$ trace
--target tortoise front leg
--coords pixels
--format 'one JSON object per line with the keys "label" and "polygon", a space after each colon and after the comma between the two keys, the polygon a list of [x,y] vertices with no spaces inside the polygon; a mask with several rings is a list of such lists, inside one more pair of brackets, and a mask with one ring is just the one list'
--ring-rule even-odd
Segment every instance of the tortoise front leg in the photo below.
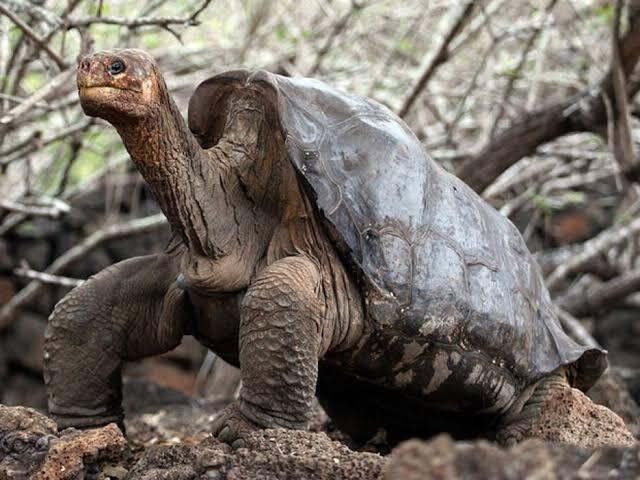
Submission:
{"label": "tortoise front leg", "polygon": [[72,291],[57,304],[50,318],[45,334],[44,357],[44,373],[48,396],[49,410],[60,427],[93,427],[116,421],[123,429],[123,413],[121,407],[121,369],[124,362],[169,351],[180,343],[189,318],[189,306],[185,293],[174,284],[178,268],[175,256],[160,254],[129,259],[106,268]]}
{"label": "tortoise front leg", "polygon": [[216,420],[213,431],[221,440],[236,446],[242,445],[242,437],[250,431],[259,428],[283,427],[293,429],[306,429],[310,418],[318,373],[318,360],[321,355],[322,335],[333,331],[325,325],[325,304],[321,300],[321,274],[315,262],[304,255],[278,260],[262,271],[248,289],[241,307],[241,320],[239,334],[239,355],[242,383],[239,400],[225,409]]}

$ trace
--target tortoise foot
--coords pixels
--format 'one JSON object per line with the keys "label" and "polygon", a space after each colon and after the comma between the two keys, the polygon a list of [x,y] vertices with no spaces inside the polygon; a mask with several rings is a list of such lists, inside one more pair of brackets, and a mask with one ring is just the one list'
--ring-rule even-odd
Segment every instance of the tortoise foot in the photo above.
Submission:
{"label": "tortoise foot", "polygon": [[215,420],[213,426],[213,433],[219,440],[228,444],[234,448],[241,448],[245,446],[245,437],[252,432],[260,429],[261,427],[247,418],[240,410],[236,402],[233,402],[222,411]]}
{"label": "tortoise foot", "polygon": [[568,384],[563,370],[541,380],[512,405],[511,409],[506,414],[496,435],[496,440],[501,444],[505,446],[511,446],[523,440],[528,437],[536,436],[536,427],[547,405],[547,401],[553,397],[554,393],[562,390],[571,388]]}
{"label": "tortoise foot", "polygon": [[606,407],[595,404],[581,391],[570,386],[563,375],[557,374],[540,382],[519,412],[512,412],[506,417],[502,427],[497,433],[497,441],[508,446],[530,437],[536,437],[547,441],[571,444],[586,448],[595,448],[606,445],[632,445],[636,442],[621,418]]}
{"label": "tortoise foot", "polygon": [[510,447],[520,442],[526,438],[526,432],[530,429],[530,425],[523,424],[525,425],[510,425],[499,430],[496,436],[496,441],[501,445],[506,447]]}

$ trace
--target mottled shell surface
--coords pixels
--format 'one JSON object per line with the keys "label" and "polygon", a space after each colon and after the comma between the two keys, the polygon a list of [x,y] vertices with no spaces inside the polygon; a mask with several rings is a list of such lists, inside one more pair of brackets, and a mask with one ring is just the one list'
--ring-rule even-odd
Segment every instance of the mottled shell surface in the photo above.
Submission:
{"label": "mottled shell surface", "polygon": [[189,107],[189,127],[199,139],[212,138],[224,96],[229,90],[258,89],[275,109],[286,138],[290,159],[326,223],[327,229],[347,264],[356,270],[362,284],[369,317],[382,328],[395,329],[400,335],[458,346],[461,351],[480,352],[526,385],[563,366],[572,366],[574,386],[585,389],[592,385],[606,367],[606,352],[576,344],[561,328],[539,269],[517,228],[460,180],[442,169],[432,160],[406,124],[381,104],[366,98],[338,91],[319,81],[302,78],[288,78],[264,72],[233,71],[203,81],[194,94]]}

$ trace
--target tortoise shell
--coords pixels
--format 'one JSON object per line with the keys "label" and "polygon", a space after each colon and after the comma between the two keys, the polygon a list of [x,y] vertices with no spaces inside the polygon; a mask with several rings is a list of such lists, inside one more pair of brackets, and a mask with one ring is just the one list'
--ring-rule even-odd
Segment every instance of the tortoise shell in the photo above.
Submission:
{"label": "tortoise shell", "polygon": [[345,262],[357,272],[364,295],[368,317],[382,329],[393,329],[405,336],[460,346],[463,351],[480,352],[526,385],[564,366],[572,366],[574,387],[589,389],[606,367],[606,352],[577,344],[562,330],[540,271],[517,228],[456,177],[446,172],[431,159],[407,125],[387,108],[373,100],[337,90],[315,79],[289,78],[265,72],[240,70],[217,75],[199,85],[189,102],[189,127],[204,148],[215,144],[222,130],[229,92],[256,91],[265,98],[265,103],[278,119],[275,124],[285,135],[289,157],[307,192],[324,219],[326,229]]}

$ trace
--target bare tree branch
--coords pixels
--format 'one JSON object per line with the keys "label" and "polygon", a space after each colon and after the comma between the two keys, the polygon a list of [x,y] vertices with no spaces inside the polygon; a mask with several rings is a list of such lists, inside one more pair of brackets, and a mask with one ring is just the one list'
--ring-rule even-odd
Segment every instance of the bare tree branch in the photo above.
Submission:
{"label": "bare tree branch", "polygon": [[[492,120],[487,137],[493,139],[498,128],[499,123],[505,111],[506,107],[513,92],[514,86],[516,81],[520,76],[530,51],[535,44],[545,27],[544,22],[535,28],[529,36],[521,53],[520,58],[515,68],[510,72],[508,81],[503,93],[502,97],[498,102],[497,110]],[[558,0],[550,0],[547,5],[544,11],[544,15],[545,19],[555,6]]]}
{"label": "bare tree branch", "polygon": [[307,73],[310,76],[316,74],[320,68],[322,61],[331,48],[335,40],[346,27],[350,19],[353,15],[364,7],[364,5],[355,0],[352,0],[350,9],[336,22],[334,23],[330,33],[322,46],[317,53],[314,63]]}
{"label": "bare tree branch", "polygon": [[421,73],[417,81],[404,101],[398,112],[398,116],[402,118],[406,117],[411,108],[441,64],[443,64],[448,58],[448,49],[450,44],[462,29],[471,16],[475,2],[472,0],[466,0],[459,5],[452,8],[452,12],[449,16],[448,21],[449,28],[440,36],[440,42],[433,51],[426,59]]}
{"label": "bare tree branch", "polygon": [[[617,0],[616,2],[612,33],[612,49],[611,78],[613,98],[609,119],[612,131],[608,132],[608,140],[615,158],[622,168],[630,168],[637,162],[637,155],[632,137],[630,121],[629,105],[627,97],[626,74],[623,68],[622,62],[620,40],[620,31],[621,14],[623,6],[623,0]],[[606,107],[608,103],[607,93],[603,93]]]}
{"label": "bare tree branch", "polygon": [[37,280],[41,283],[61,286],[69,288],[74,288],[85,282],[83,280],[39,272],[29,268],[26,265],[13,270],[14,275],[33,280]]}
{"label": "bare tree branch", "polygon": [[30,97],[5,114],[0,120],[0,124],[6,125],[9,124],[30,110],[39,103],[39,102],[55,93],[61,86],[67,86],[69,82],[75,74],[75,66],[62,71],[45,85],[39,89]]}
{"label": "bare tree branch", "polygon": [[477,192],[481,192],[494,182],[496,178],[508,168],[521,159],[535,152],[540,145],[572,132],[576,130],[571,113],[577,100],[573,98],[564,102],[552,105],[536,112],[525,114],[507,129],[500,133],[480,152],[463,161],[456,174]]}
{"label": "bare tree branch", "polygon": [[75,19],[70,19],[66,26],[67,29],[80,28],[87,27],[96,24],[118,25],[133,29],[148,26],[154,26],[166,29],[172,25],[183,26],[196,26],[200,24],[198,17],[207,7],[211,2],[211,0],[205,0],[202,4],[194,13],[187,17],[139,17],[135,18],[102,16],[86,17]]}
{"label": "bare tree branch", "polygon": [[0,14],[2,14],[9,18],[15,25],[23,31],[25,35],[31,39],[35,43],[43,50],[47,53],[50,58],[54,61],[60,70],[65,70],[69,66],[67,62],[62,59],[59,55],[50,48],[45,39],[42,38],[35,32],[24,22],[4,5],[0,2]]}
{"label": "bare tree branch", "polygon": [[[475,190],[481,192],[486,188],[503,172],[522,158],[534,153],[539,146],[566,134],[581,131],[591,131],[606,137],[607,113],[603,96],[614,99],[614,72],[610,69],[596,90],[588,90],[534,112],[526,114],[516,121],[478,153],[464,160],[455,173]],[[627,76],[631,75],[640,57],[640,15],[630,16],[630,26],[620,41],[620,63],[622,72]],[[627,87],[627,94],[638,92]]]}
{"label": "bare tree branch", "polygon": [[49,9],[40,6],[28,0],[4,0],[4,2],[14,13],[21,13],[25,12],[37,19],[46,23],[52,27],[56,28],[60,27],[63,23],[62,19]]}
{"label": "bare tree branch", "polygon": [[627,225],[616,226],[602,232],[598,235],[583,244],[581,252],[576,254],[565,262],[557,267],[548,277],[546,281],[547,286],[551,290],[558,287],[563,280],[573,273],[579,271],[581,267],[596,257],[607,251],[613,247],[640,233],[640,217],[635,219]]}
{"label": "bare tree branch", "polygon": [[34,137],[39,141],[23,144],[24,149],[13,151],[11,155],[8,155],[4,158],[0,158],[0,168],[1,168],[17,160],[22,159],[38,149],[49,145],[60,140],[73,135],[79,132],[85,131],[95,123],[95,120],[91,118],[85,118],[77,124],[64,128],[48,138],[40,140],[40,136]]}
{"label": "bare tree branch", "polygon": [[569,335],[572,338],[580,344],[588,347],[601,348],[601,347],[598,343],[577,318],[576,318],[567,311],[559,307],[556,307],[556,312],[563,328]]}
{"label": "bare tree branch", "polygon": [[48,202],[51,205],[31,205],[24,203],[17,202],[6,199],[0,199],[0,209],[4,209],[29,215],[41,216],[45,216],[53,218],[59,218],[61,215],[70,211],[70,206],[61,200],[53,198]]}
{"label": "bare tree branch", "polygon": [[557,300],[557,304],[566,311],[577,317],[591,316],[615,305],[628,296],[636,292],[640,291],[640,271],[633,271],[615,278],[607,282],[593,285],[587,289],[581,289],[577,292],[570,292]]}

